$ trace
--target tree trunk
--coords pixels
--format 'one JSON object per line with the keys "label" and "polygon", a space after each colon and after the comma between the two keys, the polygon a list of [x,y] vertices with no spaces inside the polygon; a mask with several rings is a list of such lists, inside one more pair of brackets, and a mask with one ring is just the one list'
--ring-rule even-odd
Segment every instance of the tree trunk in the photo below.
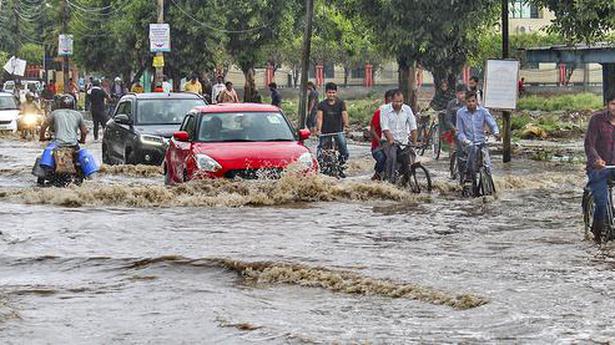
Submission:
{"label": "tree trunk", "polygon": [[347,88],[348,86],[348,81],[350,73],[350,69],[346,66],[344,66],[344,87]]}
{"label": "tree trunk", "polygon": [[414,112],[418,112],[416,89],[417,89],[416,82],[416,61],[412,60],[412,62],[409,58],[402,56],[398,57],[399,72],[398,76],[399,88],[404,94],[405,102],[407,104],[411,107]]}
{"label": "tree trunk", "polygon": [[251,66],[244,69],[243,70],[244,75],[245,79],[244,90],[244,102],[254,102],[256,99],[256,94],[255,73],[254,68]]}

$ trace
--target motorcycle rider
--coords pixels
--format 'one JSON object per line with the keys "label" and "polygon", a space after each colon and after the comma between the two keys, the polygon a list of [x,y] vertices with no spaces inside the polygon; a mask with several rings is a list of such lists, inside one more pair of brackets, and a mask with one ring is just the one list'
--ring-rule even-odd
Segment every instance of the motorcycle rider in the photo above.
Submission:
{"label": "motorcycle rider", "polygon": [[[85,144],[88,131],[86,127],[84,119],[81,113],[74,110],[75,104],[74,98],[71,95],[65,94],[59,98],[59,108],[51,113],[45,120],[41,128],[40,135],[40,141],[46,141],[46,128],[53,127],[55,135],[55,144],[59,147],[70,147],[77,148],[80,143]],[[80,137],[77,133],[80,132]]]}
{"label": "motorcycle rider", "polygon": [[34,95],[30,92],[28,92],[25,97],[25,102],[20,104],[20,114],[18,118],[18,126],[21,133],[22,139],[25,139],[28,132],[31,132],[25,128],[29,125],[36,125],[29,128],[35,128],[40,122],[37,117],[34,117],[37,119],[36,123],[25,123],[26,116],[39,116],[42,113],[40,108],[36,102]]}

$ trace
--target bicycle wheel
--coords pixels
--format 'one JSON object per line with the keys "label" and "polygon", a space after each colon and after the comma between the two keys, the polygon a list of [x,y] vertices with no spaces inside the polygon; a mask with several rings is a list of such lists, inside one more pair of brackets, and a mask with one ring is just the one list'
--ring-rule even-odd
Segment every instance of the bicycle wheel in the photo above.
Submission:
{"label": "bicycle wheel", "polygon": [[456,151],[452,151],[450,155],[449,168],[450,175],[450,179],[455,180],[459,177],[458,164],[457,157],[457,153]]}
{"label": "bicycle wheel", "polygon": [[589,189],[585,189],[583,194],[582,203],[583,217],[584,223],[585,237],[589,239],[593,224],[593,219],[595,207],[593,196]]}
{"label": "bicycle wheel", "polygon": [[607,220],[605,225],[607,225],[603,228],[602,237],[602,243],[605,243],[614,239],[615,235],[615,222],[614,215],[612,190],[609,188],[608,196],[607,201],[607,213],[606,218]]}
{"label": "bicycle wheel", "polygon": [[433,124],[433,130],[431,138],[432,154],[432,159],[437,160],[439,159],[441,151],[441,140],[438,129],[437,124]]}
{"label": "bicycle wheel", "polygon": [[413,193],[420,193],[421,191],[432,192],[432,183],[431,176],[428,170],[419,162],[418,162],[411,165],[409,175],[408,182],[408,186]]}
{"label": "bicycle wheel", "polygon": [[479,170],[479,178],[480,182],[479,185],[480,191],[480,195],[485,196],[487,196],[495,194],[495,188],[493,180],[491,174],[483,167],[482,166]]}

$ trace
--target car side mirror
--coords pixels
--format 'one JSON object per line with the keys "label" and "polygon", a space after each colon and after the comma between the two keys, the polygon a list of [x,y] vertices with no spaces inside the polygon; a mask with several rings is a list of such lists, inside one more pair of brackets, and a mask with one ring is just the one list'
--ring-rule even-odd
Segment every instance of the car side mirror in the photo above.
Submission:
{"label": "car side mirror", "polygon": [[126,125],[132,125],[132,123],[128,115],[124,114],[118,114],[114,117],[114,121],[119,124]]}
{"label": "car side mirror", "polygon": [[183,131],[178,131],[173,134],[173,138],[177,141],[182,142],[188,142],[189,140],[189,135],[187,132]]}
{"label": "car side mirror", "polygon": [[301,141],[302,141],[306,140],[310,138],[311,133],[309,129],[300,129],[299,132],[299,137]]}

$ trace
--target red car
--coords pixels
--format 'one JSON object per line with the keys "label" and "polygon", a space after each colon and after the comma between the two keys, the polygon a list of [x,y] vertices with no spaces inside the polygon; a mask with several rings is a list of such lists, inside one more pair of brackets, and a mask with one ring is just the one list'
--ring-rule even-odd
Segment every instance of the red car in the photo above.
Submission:
{"label": "red car", "polygon": [[166,184],[176,184],[196,178],[239,178],[250,179],[279,177],[282,171],[292,164],[296,164],[300,171],[306,173],[317,173],[318,165],[314,156],[302,142],[310,136],[309,130],[296,131],[283,113],[276,106],[257,104],[219,104],[193,108],[184,119],[178,132],[175,132],[166,152],[164,164],[165,180]]}

